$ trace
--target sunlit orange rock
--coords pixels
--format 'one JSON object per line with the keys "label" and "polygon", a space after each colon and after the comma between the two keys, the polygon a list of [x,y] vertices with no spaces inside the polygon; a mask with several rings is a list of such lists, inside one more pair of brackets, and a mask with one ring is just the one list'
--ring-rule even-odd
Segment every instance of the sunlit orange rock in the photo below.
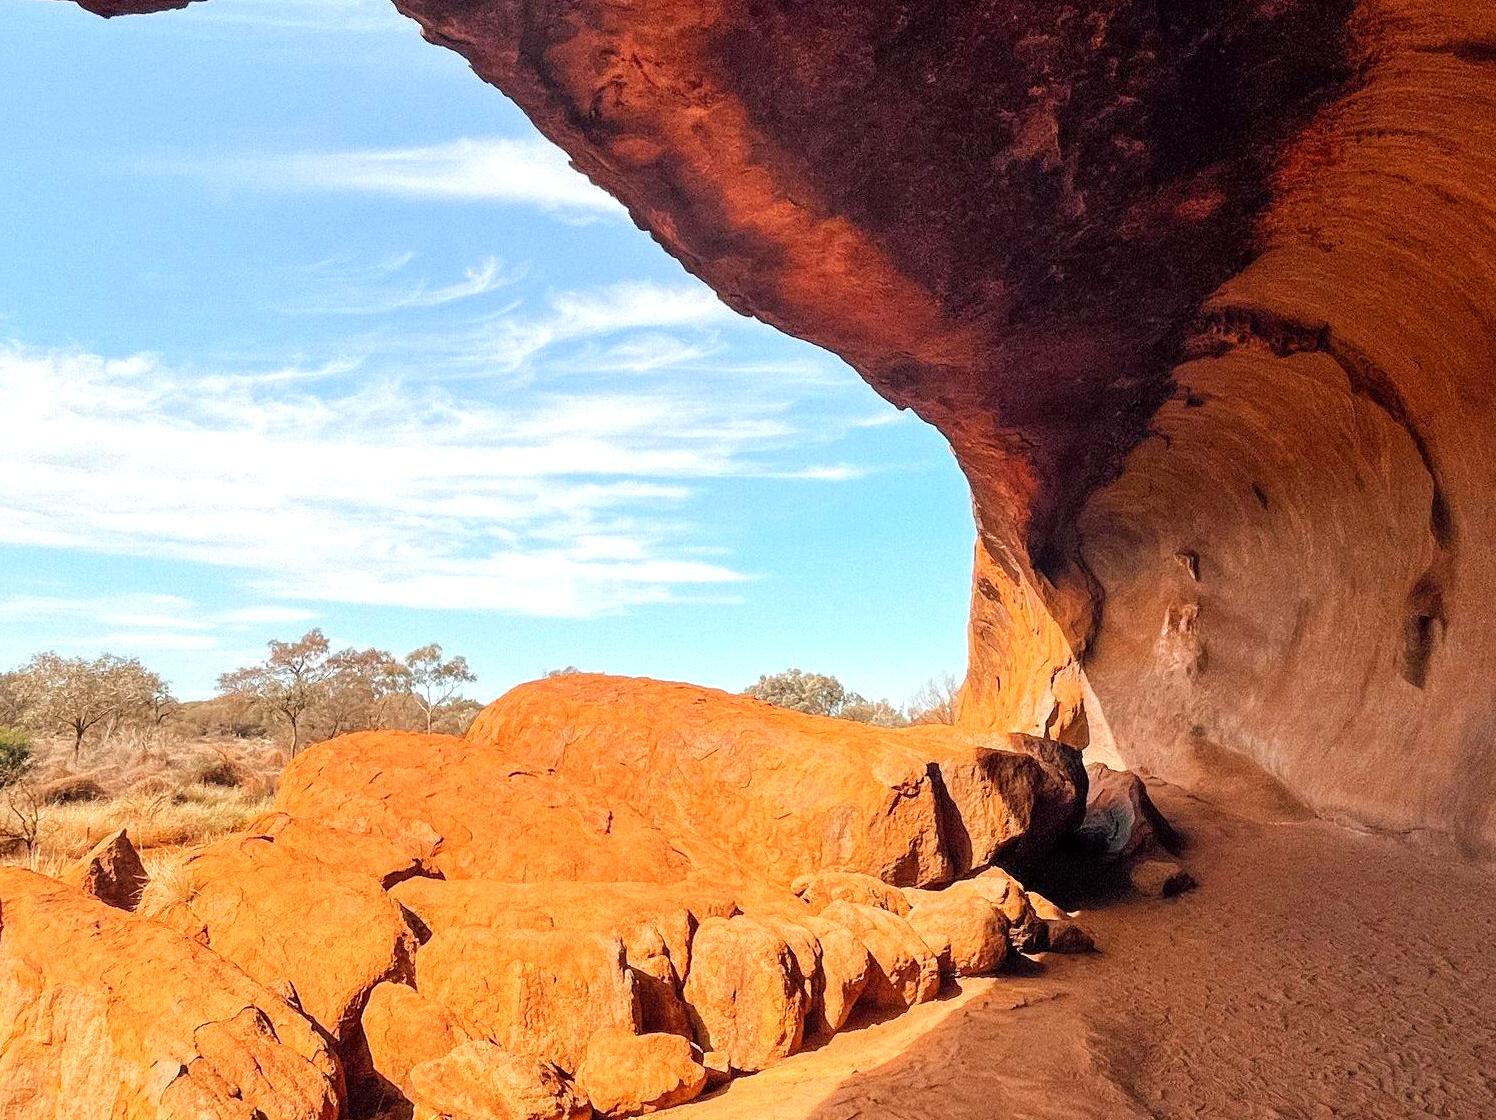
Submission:
{"label": "sunlit orange rock", "polygon": [[862,942],[870,955],[871,967],[862,1000],[877,1010],[899,1012],[934,998],[940,988],[940,972],[937,956],[905,918],[882,909],[855,903],[835,901],[820,914],[823,919],[846,928]]}
{"label": "sunlit orange rock", "polygon": [[805,873],[826,870],[859,872],[893,884],[924,885],[944,882],[986,863],[1001,848],[1043,847],[1078,819],[1084,800],[1085,774],[1074,752],[1060,746],[1014,749],[1008,735],[980,736],[939,727],[886,729],[783,710],[756,700],[690,685],[576,673],[520,685],[482,711],[467,734],[475,749],[496,750],[512,767],[558,776],[575,789],[628,802],[698,866],[724,876],[756,876],[787,884]]}
{"label": "sunlit orange rock", "polygon": [[19,869],[0,868],[0,1069],[0,1116],[39,1120],[79,1117],[127,1117],[131,1120],[241,1120],[250,1114],[269,1120],[335,1120],[341,1113],[342,1075],[337,1062],[308,1020],[227,960],[163,926],[127,914],[47,878]]}
{"label": "sunlit orange rock", "polygon": [[484,878],[502,881],[562,880],[676,882],[691,868],[685,858],[625,800],[622,792],[596,792],[525,765],[492,748],[448,736],[400,732],[362,732],[318,744],[301,753],[287,768],[278,787],[275,808],[291,817],[388,839],[405,848],[433,844],[432,868],[449,878]]}
{"label": "sunlit orange rock", "polygon": [[640,1007],[621,942],[614,938],[567,931],[541,932],[459,927],[439,932],[420,948],[416,960],[416,980],[419,993],[446,1009],[471,1037],[491,1039],[512,1052],[536,1057],[574,1072],[593,1032],[610,1026],[638,1033],[642,1027]]}
{"label": "sunlit orange rock", "polygon": [[549,1063],[511,1053],[489,1041],[474,1039],[442,1057],[421,1063],[409,1073],[415,1120],[587,1120],[593,1112],[585,1097]]}
{"label": "sunlit orange rock", "polygon": [[634,1116],[685,1103],[698,1096],[706,1086],[707,1073],[690,1041],[667,1033],[638,1035],[614,1027],[593,1033],[575,1079],[597,1113],[619,1117]]}
{"label": "sunlit orange rock", "polygon": [[410,1100],[412,1090],[409,1075],[412,1068],[424,1062],[444,1057],[470,1038],[449,1012],[408,985],[396,982],[378,984],[369,995],[360,1020],[371,1071],[388,1086],[381,1099],[392,1089]]}
{"label": "sunlit orange rock", "polygon": [[154,917],[199,942],[268,986],[289,981],[304,1011],[335,1038],[343,1041],[356,1023],[366,994],[381,980],[409,976],[415,941],[397,906],[370,876],[358,871],[347,872],[259,836],[231,836],[192,854],[184,866],[187,894]]}
{"label": "sunlit orange rock", "polygon": [[747,917],[707,919],[695,937],[693,965],[685,985],[685,996],[702,1050],[721,1052],[734,1071],[760,1071],[795,1052],[801,1044],[809,1004],[805,981],[794,953],[779,932],[769,925]]}

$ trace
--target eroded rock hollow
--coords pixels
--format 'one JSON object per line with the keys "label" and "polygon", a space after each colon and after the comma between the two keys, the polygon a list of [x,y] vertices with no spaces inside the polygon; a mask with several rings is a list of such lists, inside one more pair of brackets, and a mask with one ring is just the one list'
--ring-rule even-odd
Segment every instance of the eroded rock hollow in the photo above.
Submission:
{"label": "eroded rock hollow", "polygon": [[[1380,829],[1431,832],[1476,849],[1496,847],[1496,770],[1485,764],[1492,740],[1493,428],[1491,383],[1496,332],[1496,10],[1481,0],[1134,0],[901,2],[661,0],[395,0],[433,42],[458,50],[682,262],[736,308],[840,354],[887,400],[915,411],[945,434],[972,487],[978,531],[963,724],[1057,737],[1170,779],[1287,813],[1299,807]],[[164,8],[163,0],[82,0],[105,14]]]}

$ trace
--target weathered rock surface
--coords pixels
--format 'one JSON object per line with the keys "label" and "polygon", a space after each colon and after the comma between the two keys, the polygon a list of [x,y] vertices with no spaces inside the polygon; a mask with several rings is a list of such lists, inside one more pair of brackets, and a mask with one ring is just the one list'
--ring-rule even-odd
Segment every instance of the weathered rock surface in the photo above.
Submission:
{"label": "weathered rock surface", "polygon": [[81,859],[67,869],[59,876],[62,881],[115,908],[128,911],[136,909],[149,878],[145,868],[125,829],[120,829],[103,839]]}
{"label": "weathered rock surface", "polygon": [[[289,816],[351,831],[385,837],[403,846],[440,843],[429,865],[448,878],[484,878],[503,881],[614,880],[675,883],[690,869],[687,861],[662,835],[615,795],[587,790],[486,747],[449,736],[399,732],[363,732],[318,744],[299,754],[282,775],[274,807]],[[498,828],[504,842],[495,842]]]}
{"label": "weathered rock surface", "polygon": [[860,938],[850,930],[817,915],[801,918],[804,925],[817,936],[820,944],[821,983],[817,999],[813,1002],[806,1029],[807,1037],[819,1040],[842,1029],[868,983],[872,968],[871,956]]}
{"label": "weathered rock surface", "polygon": [[410,1071],[411,1095],[415,1106],[413,1120],[587,1120],[593,1113],[585,1098],[551,1064],[511,1053],[488,1041],[476,1040],[462,1045],[443,1057],[421,1063]]}
{"label": "weathered rock surface", "polygon": [[985,737],[996,750],[979,746],[977,736],[944,728],[887,729],[810,716],[697,686],[578,673],[520,685],[483,711],[466,736],[478,747],[499,751],[513,766],[557,775],[581,789],[623,796],[701,868],[786,883],[817,870],[855,871],[893,884],[925,885],[947,881],[972,869],[971,859],[999,846],[1043,845],[1073,823],[1084,793],[1084,770],[1065,748],[1011,750],[1008,735]]}
{"label": "weathered rock surface", "polygon": [[358,871],[344,872],[322,862],[281,848],[272,839],[256,836],[233,836],[211,844],[185,861],[188,894],[155,916],[157,920],[200,942],[266,985],[289,981],[306,1013],[334,1037],[342,1041],[356,1024],[365,996],[380,981],[409,975],[415,941],[397,906],[371,877]]}
{"label": "weathered rock surface", "polygon": [[281,851],[322,862],[344,871],[366,873],[386,889],[408,878],[427,873],[440,840],[402,837],[400,843],[384,836],[331,827],[312,820],[295,819],[284,813],[269,813],[245,826],[242,832],[270,837]]}
{"label": "weathered rock surface", "polygon": [[0,1053],[0,1116],[39,1120],[109,1117],[149,1120],[336,1120],[341,1104],[342,1078],[338,1064],[306,1019],[225,959],[160,925],[121,912],[50,879],[18,869],[0,868]]}
{"label": "weathered rock surface", "polygon": [[868,875],[837,871],[823,871],[797,879],[793,885],[794,892],[805,901],[812,913],[819,914],[831,903],[838,900],[873,906],[904,916],[909,912],[909,903],[900,889]]}
{"label": "weathered rock surface", "polygon": [[672,1034],[637,1034],[616,1028],[605,1028],[593,1034],[576,1074],[577,1087],[584,1092],[597,1112],[612,1116],[635,1116],[694,1100],[706,1087],[707,1073],[690,1041]]}
{"label": "weathered rock surface", "polygon": [[722,1052],[733,1070],[748,1072],[764,1069],[795,1051],[801,1043],[809,1005],[806,982],[792,949],[772,927],[748,917],[708,918],[697,931],[693,951],[693,961],[684,992],[698,1040],[704,1051]]}
{"label": "weathered rock surface", "polygon": [[1021,883],[1009,873],[1000,868],[992,868],[953,886],[952,891],[973,891],[996,906],[1008,920],[1010,942],[1013,948],[1021,952],[1033,952],[1042,948],[1047,934],[1043,922],[1036,913]]}
{"label": "weathered rock surface", "polygon": [[610,1026],[636,1033],[641,1029],[641,1013],[622,943],[615,938],[561,931],[541,932],[459,927],[436,933],[416,955],[416,980],[419,993],[445,1008],[471,1037],[491,1039],[508,1051],[552,1062],[568,1072],[576,1070],[592,1032]]}
{"label": "weathered rock surface", "polygon": [[941,892],[918,892],[918,897],[908,916],[909,924],[934,951],[942,943],[945,947],[944,956],[951,974],[959,977],[987,975],[997,971],[1006,960],[1009,949],[1009,921],[997,906],[974,891],[953,890]]}
{"label": "weathered rock surface", "polygon": [[827,907],[820,917],[848,929],[861,941],[869,953],[871,966],[862,999],[867,1005],[880,1010],[898,1012],[935,997],[940,988],[940,974],[937,956],[903,917],[878,908],[838,900]]}
{"label": "weathered rock surface", "polygon": [[377,985],[370,993],[361,1017],[361,1024],[371,1071],[407,1099],[411,1099],[413,1089],[408,1075],[415,1066],[443,1057],[471,1038],[443,1007],[403,983],[389,982]]}

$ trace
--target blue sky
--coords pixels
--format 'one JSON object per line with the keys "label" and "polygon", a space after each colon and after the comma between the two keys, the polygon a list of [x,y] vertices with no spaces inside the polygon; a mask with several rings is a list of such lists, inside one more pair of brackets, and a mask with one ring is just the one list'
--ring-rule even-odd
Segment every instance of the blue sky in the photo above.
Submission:
{"label": "blue sky", "polygon": [[972,527],[966,489],[940,436],[877,398],[839,359],[727,310],[546,144],[513,106],[381,0],[215,0],[184,12],[105,22],[57,0],[14,0],[0,9],[3,174],[0,179],[0,636],[0,667],[42,650],[139,655],[191,698],[209,694],[218,673],[258,657],[266,640],[321,626],[335,642],[405,650],[433,639],[471,659],[480,699],[562,664],[741,688],[762,672],[793,665],[835,673],[855,689],[901,702],[929,676],[962,669]]}

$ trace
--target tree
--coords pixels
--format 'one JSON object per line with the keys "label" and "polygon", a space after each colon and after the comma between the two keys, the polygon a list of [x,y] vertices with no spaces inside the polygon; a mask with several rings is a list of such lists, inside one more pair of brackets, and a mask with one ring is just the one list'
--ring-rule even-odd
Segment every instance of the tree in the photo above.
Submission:
{"label": "tree", "polygon": [[31,749],[29,737],[24,729],[11,726],[0,726],[0,789],[24,778],[34,766],[35,761]]}
{"label": "tree", "polygon": [[756,683],[745,690],[745,694],[778,706],[815,715],[838,716],[849,698],[848,690],[836,677],[817,673],[806,673],[796,667],[779,673],[761,676]]}
{"label": "tree", "polygon": [[457,696],[462,685],[477,680],[462,655],[444,660],[440,644],[432,643],[410,652],[404,659],[404,690],[414,701],[424,717],[426,732],[431,732],[439,715]]}
{"label": "tree", "polygon": [[911,723],[919,724],[954,724],[957,720],[961,683],[955,675],[947,673],[931,679],[911,698],[909,706]]}
{"label": "tree", "polygon": [[148,706],[155,691],[165,687],[160,677],[144,668],[139,661],[106,654],[96,659],[64,658],[52,652],[38,654],[12,676],[19,679],[19,692],[24,698],[26,724],[40,731],[57,731],[73,735],[73,756],[76,762],[86,733],[103,722],[119,720]]}
{"label": "tree", "polygon": [[815,715],[827,716],[883,726],[901,726],[907,722],[904,716],[885,700],[870,700],[846,688],[836,677],[817,673],[806,673],[796,667],[776,674],[764,675],[752,686],[745,690],[745,694],[782,707]]}
{"label": "tree", "polygon": [[573,665],[568,665],[562,668],[557,668],[548,670],[542,675],[547,679],[582,674],[584,671]]}
{"label": "tree", "polygon": [[885,699],[869,700],[861,697],[854,693],[853,699],[846,703],[838,714],[838,718],[883,727],[899,727],[906,726],[911,722],[903,712],[893,706]]}
{"label": "tree", "polygon": [[246,698],[284,718],[290,730],[290,755],[294,758],[300,748],[302,731],[309,711],[326,697],[328,679],[336,669],[329,659],[329,642],[321,630],[313,628],[295,642],[268,642],[269,653],[265,661],[221,675],[218,684],[221,695]]}
{"label": "tree", "polygon": [[329,670],[322,701],[317,710],[323,724],[322,730],[329,737],[355,730],[384,726],[386,702],[401,689],[405,669],[389,652],[372,648],[364,650],[349,648],[332,655],[327,662]]}

